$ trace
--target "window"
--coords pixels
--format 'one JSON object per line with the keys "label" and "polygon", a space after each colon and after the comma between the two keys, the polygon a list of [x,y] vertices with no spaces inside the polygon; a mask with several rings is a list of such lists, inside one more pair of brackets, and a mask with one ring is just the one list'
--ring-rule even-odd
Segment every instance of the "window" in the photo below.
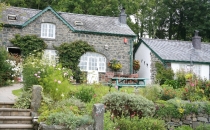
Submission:
{"label": "window", "polygon": [[55,25],[50,23],[42,23],[41,26],[41,38],[53,38],[54,40],[55,36]]}
{"label": "window", "polygon": [[106,60],[105,56],[102,55],[97,53],[88,52],[86,53],[82,56],[81,55],[79,66],[82,71],[86,71],[97,70],[100,72],[106,72]]}
{"label": "window", "polygon": [[43,58],[45,61],[47,63],[51,65],[56,65],[56,63],[58,59],[56,58],[58,58],[56,52],[56,50],[44,50],[44,53]]}

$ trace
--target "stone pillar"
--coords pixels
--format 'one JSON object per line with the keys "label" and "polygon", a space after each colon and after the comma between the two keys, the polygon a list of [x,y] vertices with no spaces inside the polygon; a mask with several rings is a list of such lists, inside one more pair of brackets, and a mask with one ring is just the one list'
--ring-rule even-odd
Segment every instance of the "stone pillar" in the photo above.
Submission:
{"label": "stone pillar", "polygon": [[38,109],[40,108],[42,97],[41,93],[42,91],[42,87],[39,85],[33,85],[32,91],[31,106],[30,108],[32,112],[32,116],[34,117],[37,116]]}
{"label": "stone pillar", "polygon": [[103,130],[104,128],[104,112],[105,108],[104,110],[104,105],[99,103],[100,104],[94,104],[93,107],[93,112],[94,126],[93,124],[94,130]]}

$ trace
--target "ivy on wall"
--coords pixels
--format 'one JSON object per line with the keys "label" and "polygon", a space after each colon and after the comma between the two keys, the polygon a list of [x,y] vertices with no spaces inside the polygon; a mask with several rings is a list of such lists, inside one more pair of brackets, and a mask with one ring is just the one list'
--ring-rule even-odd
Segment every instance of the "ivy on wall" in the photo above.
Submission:
{"label": "ivy on wall", "polygon": [[59,57],[59,61],[62,65],[63,66],[71,69],[73,73],[74,77],[74,80],[75,78],[77,82],[81,82],[81,74],[82,74],[78,66],[80,57],[85,53],[88,52],[95,52],[95,51],[94,47],[90,45],[87,42],[80,40],[69,43],[64,43],[62,44],[58,47],[54,47],[58,52]]}
{"label": "ivy on wall", "polygon": [[27,57],[30,53],[41,52],[46,48],[47,48],[47,44],[45,43],[43,39],[40,38],[35,35],[30,35],[20,36],[18,33],[17,35],[16,33],[15,38],[11,39],[10,42],[14,44],[14,45],[19,47],[21,50],[21,52],[22,56]]}

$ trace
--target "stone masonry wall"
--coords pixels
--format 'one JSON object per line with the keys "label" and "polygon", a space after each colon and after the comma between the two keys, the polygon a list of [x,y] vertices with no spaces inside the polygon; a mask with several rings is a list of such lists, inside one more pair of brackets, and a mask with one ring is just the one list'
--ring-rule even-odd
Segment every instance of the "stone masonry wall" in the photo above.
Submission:
{"label": "stone masonry wall", "polygon": [[150,54],[151,56],[151,63],[150,67],[151,69],[150,70],[151,74],[151,78],[150,76],[152,83],[155,83],[155,78],[157,73],[156,70],[155,63],[158,62],[163,63],[159,60],[160,59],[156,57],[158,56],[154,56],[156,55],[151,52]]}
{"label": "stone masonry wall", "polygon": [[183,125],[188,125],[192,128],[194,129],[198,126],[205,123],[208,124],[210,124],[210,115],[203,113],[199,113],[196,115],[197,114],[192,114],[185,116],[184,117],[180,119],[172,118],[165,118],[165,119],[167,126],[168,130],[174,130],[176,126],[177,127]]}
{"label": "stone masonry wall", "polygon": [[[4,45],[1,43],[6,43],[6,46],[14,46],[8,41],[13,38],[14,38],[15,34],[26,35],[36,35],[40,37],[41,29],[41,23],[46,23],[46,22],[55,24],[56,26],[56,38],[54,39],[44,39],[48,46],[48,49],[53,49],[53,44],[54,46],[58,46],[64,43],[69,43],[78,40],[82,40],[87,42],[95,48],[98,53],[105,55],[107,59],[107,63],[109,62],[108,61],[115,58],[121,62],[123,66],[122,71],[125,73],[129,73],[130,67],[130,57],[129,53],[130,49],[130,43],[126,44],[124,44],[123,40],[125,37],[109,35],[95,34],[74,33],[59,19],[51,11],[47,11],[39,17],[25,27],[21,29],[16,28],[12,27],[8,28],[5,27],[0,33],[0,37],[1,45]],[[103,46],[108,45],[109,49],[106,50]],[[130,37],[127,37],[128,41],[130,41]],[[111,71],[108,69],[107,67],[107,71]]]}

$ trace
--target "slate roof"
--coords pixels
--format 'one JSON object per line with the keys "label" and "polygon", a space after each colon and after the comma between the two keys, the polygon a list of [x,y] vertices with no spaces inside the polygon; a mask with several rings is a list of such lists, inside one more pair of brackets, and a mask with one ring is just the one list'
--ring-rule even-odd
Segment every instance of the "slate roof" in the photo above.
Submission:
{"label": "slate roof", "polygon": [[[46,11],[50,10],[51,11],[58,17],[74,32],[94,33],[104,34],[117,35],[131,36],[133,37],[137,36],[135,34],[130,28],[127,24],[121,24],[118,17],[100,16],[88,15],[82,14],[78,14],[62,12],[57,12],[50,7],[48,7],[43,10],[39,10],[26,8],[14,7],[7,7],[3,12],[2,18],[2,22],[6,25],[11,25],[21,27],[27,26],[27,24],[31,22],[41,15],[43,13]],[[7,19],[8,14],[17,16],[17,20],[16,21],[12,21]],[[76,21],[81,21],[83,24],[83,26],[77,26],[73,23]]]}
{"label": "slate roof", "polygon": [[204,63],[209,64],[210,62],[210,44],[204,43],[201,44],[201,48],[200,50],[196,49],[194,49],[191,41],[184,41],[172,40],[154,39],[147,39],[143,38],[142,41],[143,41],[142,43],[144,44],[163,61],[176,62],[190,62],[190,58],[191,56],[191,60],[195,63]]}

